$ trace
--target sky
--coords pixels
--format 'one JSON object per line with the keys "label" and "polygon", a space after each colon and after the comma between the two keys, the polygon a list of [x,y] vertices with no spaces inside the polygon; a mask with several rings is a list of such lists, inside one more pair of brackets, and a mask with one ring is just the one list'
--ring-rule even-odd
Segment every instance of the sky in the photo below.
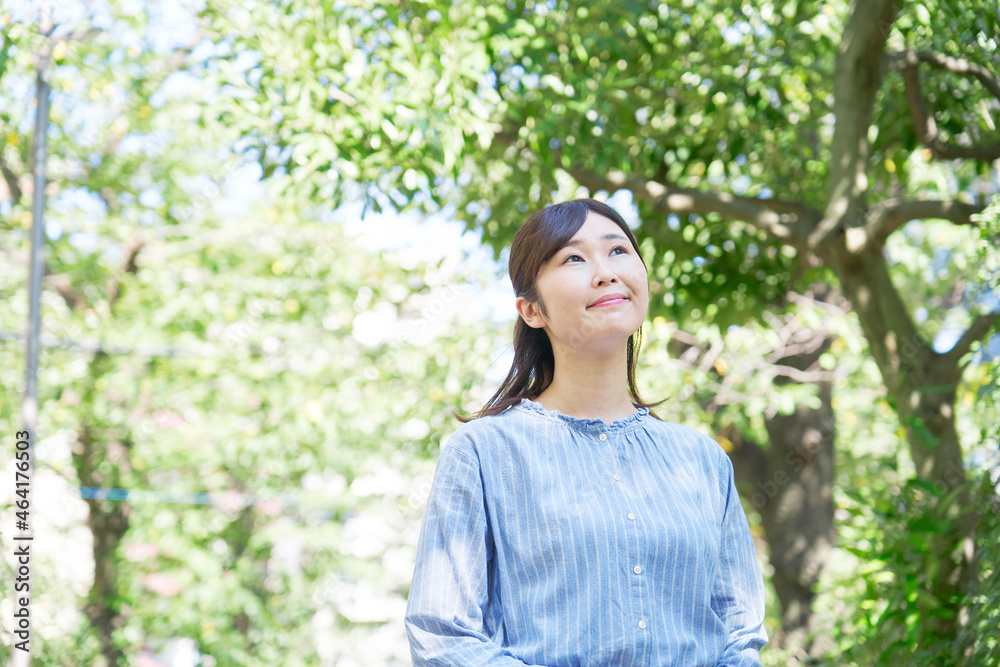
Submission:
{"label": "sky", "polygon": [[489,284],[473,302],[479,317],[496,321],[514,321],[514,291],[506,275],[506,264],[493,260],[491,251],[483,246],[480,233],[465,231],[463,223],[442,215],[423,216],[417,213],[398,213],[394,212],[376,213],[369,211],[361,218],[362,202],[355,202],[340,208],[343,227],[359,246],[371,251],[393,250],[403,252],[413,262],[435,262],[458,252],[468,256],[457,265],[461,269],[474,267],[493,272],[504,272],[503,279]]}

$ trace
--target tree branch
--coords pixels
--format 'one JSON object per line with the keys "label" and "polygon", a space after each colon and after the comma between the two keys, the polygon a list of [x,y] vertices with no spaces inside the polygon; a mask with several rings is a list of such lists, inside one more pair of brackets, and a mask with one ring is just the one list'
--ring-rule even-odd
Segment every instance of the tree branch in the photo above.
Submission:
{"label": "tree branch", "polygon": [[629,189],[636,198],[653,204],[656,209],[663,213],[717,214],[726,219],[744,221],[778,240],[798,245],[805,241],[808,230],[803,227],[811,227],[819,218],[819,212],[803,203],[751,198],[722,193],[670,187],[659,182],[640,178],[629,178],[621,172],[613,172],[604,177],[583,169],[569,167],[568,172],[579,183],[592,191]]}
{"label": "tree branch", "polygon": [[[798,328],[793,331],[795,338],[809,341],[808,347],[789,346],[783,342],[777,349],[769,354],[757,352],[751,355],[753,359],[761,359],[763,363],[752,362],[751,367],[755,373],[763,373],[775,379],[774,385],[785,384],[789,381],[812,384],[832,381],[836,376],[836,372],[813,368],[821,354],[828,350],[836,336],[827,330],[817,330]],[[724,351],[724,342],[718,341],[707,350],[693,335],[677,328],[670,331],[670,340],[667,346],[668,352],[678,361],[702,373],[721,379],[716,385],[716,394],[712,401],[701,406],[709,413],[714,413],[718,407],[736,402],[746,403],[755,396],[764,395],[769,385],[764,383],[763,388],[748,396],[731,387],[733,380],[739,373],[727,372],[724,376],[713,370],[717,360]],[[797,321],[794,317],[787,325],[794,327]],[[776,363],[772,360],[781,361],[786,363]]]}
{"label": "tree branch", "polygon": [[994,326],[1000,324],[1000,311],[981,315],[976,318],[951,349],[939,355],[938,362],[960,371],[959,361],[969,350],[973,342],[983,339]]}
{"label": "tree branch", "polygon": [[982,211],[985,207],[956,201],[908,200],[894,198],[883,201],[869,211],[869,221],[865,226],[872,243],[880,245],[895,231],[911,220],[926,219],[940,219],[947,220],[957,225],[975,225],[971,216]]}
{"label": "tree branch", "polygon": [[[804,341],[791,343],[786,340],[782,341],[781,346],[765,358],[768,363],[777,364],[777,362],[786,357],[811,354],[823,347],[827,338],[831,335],[829,331],[825,330],[821,331],[808,331],[809,336]],[[798,380],[801,382],[813,382],[817,380]]]}
{"label": "tree branch", "polygon": [[832,370],[828,371],[824,370],[804,371],[786,365],[774,364],[769,368],[773,369],[775,376],[785,376],[796,382],[808,384],[823,382],[833,381],[837,374]]}
{"label": "tree branch", "polygon": [[1,153],[0,154],[0,171],[2,174],[10,195],[11,203],[12,208],[18,204],[23,195],[17,175],[12,171]]}
{"label": "tree branch", "polygon": [[843,231],[845,226],[858,219],[859,213],[865,209],[868,186],[867,172],[870,152],[868,136],[876,95],[881,83],[880,64],[889,30],[901,0],[865,0],[861,2],[851,2],[851,9],[836,56],[833,73],[833,113],[835,121],[829,168],[827,205],[821,220],[809,235],[808,247],[814,251],[825,245],[828,239]]}
{"label": "tree branch", "polygon": [[919,62],[927,62],[935,67],[976,77],[1000,100],[1000,82],[995,81],[985,68],[960,60],[937,54],[932,54],[913,51],[895,52],[889,60],[890,66],[901,71],[903,78],[905,95],[911,114],[918,139],[929,149],[935,158],[944,160],[959,159],[970,159],[984,161],[991,161],[1000,158],[1000,142],[981,146],[960,146],[947,143],[941,139],[935,120],[928,110],[921,88],[917,66]]}
{"label": "tree branch", "polygon": [[[602,175],[577,167],[563,167],[578,183],[593,192],[604,190],[611,192],[622,189],[630,190],[635,198],[651,203],[659,211],[665,214],[717,214],[726,219],[743,221],[779,240],[798,245],[805,241],[809,229],[821,218],[820,213],[803,202],[747,197],[718,192],[707,192],[670,186],[660,180],[641,178],[628,178],[623,172],[617,171]],[[506,146],[518,146],[517,129],[496,127],[493,139],[495,143]],[[555,148],[556,164],[561,163],[562,147]]]}
{"label": "tree branch", "polygon": [[120,296],[122,284],[127,273],[136,273],[137,269],[137,256],[145,244],[145,241],[139,233],[135,233],[124,246],[124,258],[121,268],[116,271],[109,282],[109,306],[113,308],[114,305]]}
{"label": "tree branch", "polygon": [[903,69],[915,67],[919,62],[923,62],[935,68],[952,72],[977,79],[1000,101],[1000,81],[984,66],[961,59],[937,53],[911,50],[905,51],[893,52],[886,54],[886,62],[889,69]]}
{"label": "tree branch", "polygon": [[81,28],[71,33],[54,37],[50,39],[50,46],[54,47],[58,42],[85,41],[92,39],[103,32],[102,28],[92,27]]}
{"label": "tree branch", "polygon": [[45,274],[43,277],[43,283],[53,287],[60,295],[71,310],[78,310],[83,309],[87,305],[85,300],[81,294],[73,288],[72,284],[68,275],[64,273],[62,274]]}

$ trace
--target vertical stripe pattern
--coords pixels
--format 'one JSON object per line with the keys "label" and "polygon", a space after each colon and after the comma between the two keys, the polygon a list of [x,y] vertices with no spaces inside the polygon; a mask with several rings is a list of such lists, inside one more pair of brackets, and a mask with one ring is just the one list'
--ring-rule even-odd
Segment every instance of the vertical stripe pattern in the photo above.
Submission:
{"label": "vertical stripe pattern", "polygon": [[746,667],[760,665],[759,650],[769,640],[764,628],[764,594],[761,570],[735,486],[731,461],[716,441],[691,428],[655,419],[646,408],[612,423],[563,415],[526,398],[501,413],[462,424],[442,447],[425,510],[404,621],[414,666],[534,665],[550,667],[707,666]]}

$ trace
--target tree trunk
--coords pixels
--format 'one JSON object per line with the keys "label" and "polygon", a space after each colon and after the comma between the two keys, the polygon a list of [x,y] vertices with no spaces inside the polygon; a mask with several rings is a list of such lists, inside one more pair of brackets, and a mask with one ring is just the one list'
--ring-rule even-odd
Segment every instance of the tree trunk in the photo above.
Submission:
{"label": "tree trunk", "polygon": [[[118,599],[117,578],[118,560],[117,549],[123,536],[127,532],[130,507],[125,501],[88,499],[88,524],[93,537],[94,578],[85,611],[101,640],[101,651],[108,667],[116,667],[124,663],[124,655],[114,644],[113,633],[123,625]],[[117,440],[110,431],[85,422],[78,437],[79,447],[74,453],[74,464],[81,486],[104,488],[121,486],[120,479],[131,471],[129,454],[132,443]],[[110,364],[107,353],[97,352],[91,362],[89,383],[82,403],[86,420],[92,420],[97,381],[108,372]],[[110,475],[101,472],[100,464],[105,461],[111,462]]]}
{"label": "tree trunk", "polygon": [[[782,629],[775,639],[775,645],[785,647],[799,646],[808,654],[829,648],[816,643],[809,636],[818,628],[813,608],[815,597],[814,588],[836,540],[832,493],[835,469],[835,423],[832,405],[832,387],[829,381],[817,382],[821,405],[815,409],[800,404],[791,415],[777,414],[765,420],[771,446],[766,449],[741,434],[733,433],[734,448],[731,453],[737,480],[745,488],[744,495],[759,512],[774,571],[772,579],[782,610]],[[816,352],[782,358],[779,363],[806,371],[832,343],[833,337],[828,337]]]}
{"label": "tree trunk", "polygon": [[948,529],[930,536],[927,589],[944,608],[928,615],[933,623],[927,632],[942,638],[955,636],[961,614],[960,595],[965,585],[977,579],[974,551],[976,517],[965,485],[966,477],[954,422],[955,388],[960,377],[959,356],[966,340],[952,353],[939,354],[922,339],[890,277],[882,246],[886,233],[869,225],[868,182],[869,130],[877,92],[881,85],[881,63],[888,34],[900,4],[899,0],[853,1],[834,68],[834,106],[835,122],[827,203],[822,222],[809,234],[809,248],[835,273],[857,316],[884,381],[888,396],[904,425],[917,475],[946,491],[955,490],[954,504],[946,510],[938,498],[930,498],[932,516],[947,521]]}
{"label": "tree trunk", "polygon": [[[962,371],[957,355],[950,352],[938,353],[919,335],[892,282],[880,247],[867,247],[859,253],[851,253],[840,236],[841,243],[828,246],[828,260],[839,276],[845,293],[858,317],[886,386],[888,395],[904,426],[917,477],[930,482],[941,491],[941,497],[932,501],[932,512],[948,522],[948,529],[934,536],[930,552],[940,565],[930,581],[930,592],[946,606],[948,617],[936,617],[933,632],[944,637],[954,637],[961,617],[959,594],[978,578],[974,552],[976,513],[970,500],[962,454],[955,424],[956,388]],[[954,496],[946,508],[940,502],[953,490]]]}
{"label": "tree trunk", "polygon": [[[808,638],[818,625],[813,609],[815,594],[813,590],[836,539],[832,493],[835,467],[835,422],[833,414],[831,382],[816,382],[821,405],[814,409],[800,404],[791,415],[775,414],[764,419],[770,442],[766,448],[731,425],[718,430],[734,444],[730,454],[740,494],[759,512],[774,572],[772,578],[782,611],[781,629],[773,641],[776,646],[801,648],[804,653],[818,653],[831,648]],[[814,370],[820,355],[827,351],[835,338],[825,331],[800,328],[790,333],[789,342],[799,345],[822,338],[809,351],[782,357],[776,363],[803,371]],[[680,358],[693,346],[674,337],[668,346],[673,357]],[[828,299],[829,286],[818,286],[816,300]],[[775,385],[793,381],[779,375]],[[705,400],[702,408],[711,413],[710,401]]]}

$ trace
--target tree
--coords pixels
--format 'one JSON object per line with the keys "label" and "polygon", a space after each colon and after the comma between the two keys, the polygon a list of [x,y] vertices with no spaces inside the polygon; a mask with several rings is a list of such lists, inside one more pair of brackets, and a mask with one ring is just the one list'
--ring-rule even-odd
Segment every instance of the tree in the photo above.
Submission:
{"label": "tree", "polygon": [[[203,114],[198,88],[166,84],[169,76],[203,74],[204,61],[190,54],[202,37],[174,34],[165,49],[144,15],[114,11],[112,29],[69,42],[58,37],[75,29],[39,36],[27,22],[5,22],[0,74],[5,91],[25,90],[24,99],[2,99],[5,189],[1,192],[0,355],[0,424],[13,433],[21,362],[31,181],[26,142],[31,92],[17,84],[33,76],[34,50],[64,43],[54,54],[50,181],[43,316],[45,351],[40,363],[39,470],[35,492],[82,513],[89,539],[71,541],[66,553],[36,552],[33,643],[35,664],[124,664],[174,638],[192,639],[207,661],[222,665],[297,664],[367,654],[357,643],[358,629],[385,623],[384,611],[372,614],[370,596],[398,607],[409,581],[404,554],[417,542],[411,528],[422,498],[405,487],[447,432],[446,416],[465,405],[489,362],[490,332],[468,326],[466,273],[454,270],[455,256],[437,264],[363,250],[344,234],[337,215],[319,220],[310,201],[286,209],[268,205],[262,184],[258,201],[247,207],[234,146],[241,137]],[[86,594],[78,597],[66,560],[91,568]],[[383,642],[376,656],[400,658],[399,642]],[[71,457],[55,461],[55,443],[64,440]],[[46,608],[81,611],[54,619],[43,616]],[[243,203],[242,217],[225,217],[220,210]],[[357,526],[383,527],[376,541]]]}
{"label": "tree", "polygon": [[[371,3],[348,6],[290,2],[260,7],[250,23],[210,7],[219,36],[238,31],[237,45],[261,63],[240,84],[254,100],[253,108],[232,106],[230,119],[260,141],[264,171],[282,177],[289,193],[315,192],[336,202],[350,181],[371,185],[375,204],[453,209],[501,255],[525,211],[582,187],[591,192],[628,190],[640,208],[639,236],[652,243],[656,290],[664,296],[651,310],[686,325],[737,324],[816,283],[828,284],[849,300],[906,435],[917,477],[956,492],[938,500],[947,522],[927,556],[940,564],[920,584],[939,606],[927,614],[929,637],[946,638],[955,633],[964,591],[976,580],[974,541],[976,519],[954,421],[956,387],[973,348],[995,328],[999,317],[973,301],[955,304],[967,321],[964,335],[945,353],[933,348],[931,326],[917,326],[884,252],[886,241],[912,220],[938,219],[969,226],[984,203],[975,196],[997,155],[995,105],[999,89],[990,52],[999,35],[995,10],[985,3],[919,2],[761,3],[757,9],[734,2],[678,2],[453,4],[447,3]],[[954,181],[932,189],[915,176],[921,159],[949,159]],[[259,117],[277,119],[262,128]]]}

